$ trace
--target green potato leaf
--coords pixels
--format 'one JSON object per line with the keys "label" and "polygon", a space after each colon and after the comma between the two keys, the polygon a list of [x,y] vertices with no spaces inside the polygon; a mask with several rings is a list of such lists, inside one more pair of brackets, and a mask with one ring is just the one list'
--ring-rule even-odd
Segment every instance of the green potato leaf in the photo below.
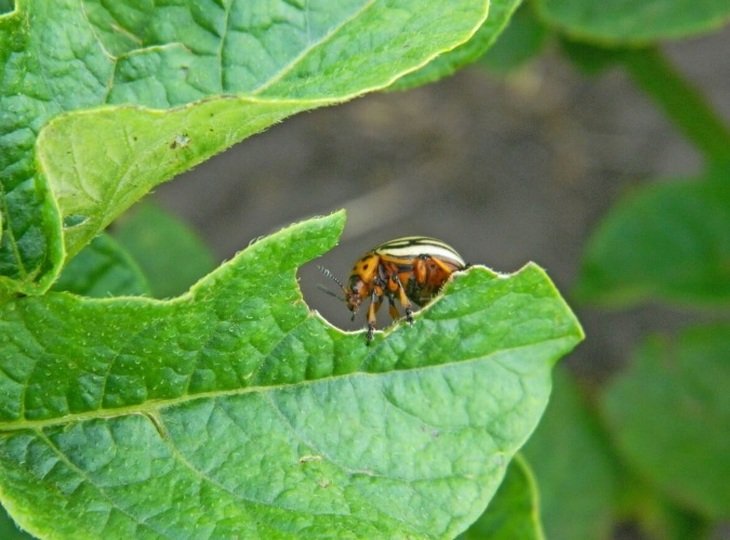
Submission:
{"label": "green potato leaf", "polygon": [[610,538],[616,512],[618,475],[605,435],[600,429],[596,416],[588,407],[580,393],[573,377],[565,369],[555,369],[554,374],[554,389],[547,409],[536,431],[524,447],[523,452],[532,468],[540,490],[540,513],[547,538],[554,538],[563,540],[606,539]]}
{"label": "green potato leaf", "polygon": [[730,325],[721,325],[691,328],[676,336],[656,336],[646,341],[636,354],[628,370],[615,379],[603,396],[602,407],[612,433],[622,454],[640,475],[674,501],[709,518],[730,519],[730,491],[726,488],[730,482],[730,433],[728,429],[730,421]]}
{"label": "green potato leaf", "polygon": [[182,294],[196,281],[214,269],[215,265],[213,255],[194,231],[178,218],[152,203],[142,203],[134,207],[131,211],[115,222],[113,236],[127,251],[140,267],[150,285],[151,295],[157,298],[164,298]]}
{"label": "green potato leaf", "polygon": [[623,305],[653,299],[706,306],[728,306],[730,300],[730,169],[718,168],[701,179],[655,183],[637,189],[614,207],[588,242],[575,292],[579,298],[604,304]]}
{"label": "green potato leaf", "polygon": [[508,73],[517,69],[538,55],[545,45],[548,35],[547,29],[542,22],[537,19],[531,6],[527,4],[523,4],[512,17],[508,25],[496,41],[481,58],[480,63],[492,72],[502,74]]}
{"label": "green potato leaf", "polygon": [[253,244],[177,298],[165,301],[139,297],[92,299],[59,292],[13,300],[0,308],[0,499],[17,522],[35,535],[59,538],[176,538],[189,536],[263,538],[314,536],[361,538],[442,538],[459,534],[482,513],[501,481],[512,456],[532,432],[548,401],[552,365],[584,337],[578,322],[543,271],[531,263],[515,274],[500,275],[478,265],[454,276],[439,299],[417,314],[414,326],[399,325],[379,333],[368,347],[362,332],[343,333],[306,307],[296,282],[297,267],[333,247],[343,227],[344,213],[299,223]]}
{"label": "green potato leaf", "polygon": [[541,540],[545,538],[540,521],[538,489],[532,471],[527,462],[521,454],[517,454],[508,468],[504,479],[485,512],[466,532],[459,536],[459,540]]}
{"label": "green potato leaf", "polygon": [[561,50],[567,59],[569,59],[575,67],[583,73],[589,76],[594,76],[602,73],[606,70],[615,66],[621,61],[622,56],[626,54],[626,49],[611,47],[605,47],[571,39],[564,36],[560,36],[559,43]]}
{"label": "green potato leaf", "polygon": [[452,74],[462,67],[475,61],[487,51],[507,26],[513,14],[523,0],[489,0],[489,15],[477,32],[469,40],[450,51],[443,53],[425,66],[414,72],[406,75],[394,83],[390,88],[394,90],[403,90],[423,85]]}
{"label": "green potato leaf", "polygon": [[725,0],[706,0],[702,2],[691,0],[546,0],[536,0],[535,5],[539,14],[547,23],[574,38],[586,41],[614,45],[644,45],[663,40],[680,38],[709,32],[719,29],[730,20],[730,4]]}
{"label": "green potato leaf", "polygon": [[300,3],[277,0],[180,0],[162,3],[88,0],[17,1],[15,11],[0,16],[0,191],[3,228],[0,245],[0,296],[7,297],[18,291],[28,294],[44,293],[59,272],[63,260],[74,255],[113,220],[151,188],[253,134],[297,112],[348,100],[367,92],[382,88],[470,38],[486,17],[487,0],[439,0],[425,3],[415,0],[322,0]]}

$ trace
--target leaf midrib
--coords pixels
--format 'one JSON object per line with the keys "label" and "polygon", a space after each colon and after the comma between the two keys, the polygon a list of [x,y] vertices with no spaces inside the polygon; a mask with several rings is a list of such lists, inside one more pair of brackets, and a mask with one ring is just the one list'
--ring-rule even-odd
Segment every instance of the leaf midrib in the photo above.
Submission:
{"label": "leaf midrib", "polygon": [[[558,342],[571,341],[579,341],[573,334],[567,333],[565,335],[527,344],[499,349],[485,355],[442,363],[403,369],[395,369],[384,373],[359,371],[350,373],[284,384],[264,386],[260,385],[182,395],[174,398],[148,400],[143,403],[110,409],[99,409],[39,420],[22,420],[0,423],[0,435],[25,430],[36,430],[88,420],[103,419],[107,420],[134,414],[155,415],[164,409],[178,406],[200,399],[215,399],[260,392],[273,391],[319,383],[324,381],[349,377],[384,377],[403,372],[413,373],[490,360],[499,355],[509,352],[523,350]],[[501,362],[502,366],[509,371],[510,367]]]}

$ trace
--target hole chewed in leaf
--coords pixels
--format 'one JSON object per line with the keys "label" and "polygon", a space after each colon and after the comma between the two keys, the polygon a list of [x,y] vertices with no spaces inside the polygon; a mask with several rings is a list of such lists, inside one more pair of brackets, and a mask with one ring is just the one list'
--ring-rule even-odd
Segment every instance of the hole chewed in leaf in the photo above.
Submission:
{"label": "hole chewed in leaf", "polygon": [[63,227],[67,229],[81,225],[85,223],[89,219],[88,216],[83,215],[79,214],[73,214],[66,216],[63,220]]}

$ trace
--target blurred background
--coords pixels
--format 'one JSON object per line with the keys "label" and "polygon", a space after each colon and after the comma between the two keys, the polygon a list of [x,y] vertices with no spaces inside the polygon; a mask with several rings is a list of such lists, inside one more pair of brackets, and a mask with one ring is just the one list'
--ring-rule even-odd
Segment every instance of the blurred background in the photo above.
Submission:
{"label": "blurred background", "polygon": [[[544,267],[582,320],[588,339],[566,360],[585,384],[598,383],[615,371],[646,332],[676,329],[691,317],[686,312],[653,305],[614,312],[581,305],[570,298],[586,239],[607,210],[631,188],[655,177],[695,176],[701,168],[701,158],[621,69],[612,69],[590,78],[580,73],[549,43],[545,54],[514,72],[501,77],[478,63],[440,82],[409,91],[373,94],[342,105],[298,115],[234,147],[158,189],[153,199],[191,224],[222,261],[245,247],[252,239],[310,216],[347,208],[348,223],[341,245],[322,259],[301,269],[300,280],[307,302],[335,324],[347,329],[363,326],[362,316],[352,324],[344,305],[317,289],[317,284],[333,285],[314,266],[320,263],[345,280],[356,257],[380,243],[402,235],[433,235],[453,245],[468,261],[486,265],[500,272],[513,272],[531,260]],[[725,118],[730,119],[730,29],[701,38],[681,40],[663,49],[681,72],[696,84]]]}

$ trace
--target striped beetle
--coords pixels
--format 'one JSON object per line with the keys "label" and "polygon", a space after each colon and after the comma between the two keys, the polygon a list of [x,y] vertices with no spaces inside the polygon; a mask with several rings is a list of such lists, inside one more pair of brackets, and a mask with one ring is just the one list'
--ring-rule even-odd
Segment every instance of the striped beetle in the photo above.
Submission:
{"label": "striped beetle", "polygon": [[321,271],[336,282],[344,292],[344,300],[354,319],[356,313],[366,299],[370,299],[367,315],[367,341],[371,342],[376,326],[376,314],[385,297],[389,303],[389,313],[394,320],[400,317],[395,302],[396,297],[404,310],[406,319],[409,324],[413,323],[413,304],[421,307],[427,304],[436,295],[453,272],[465,269],[468,265],[454,249],[442,241],[433,238],[418,236],[397,238],[371,249],[354,264],[346,287],[327,270],[320,267]]}

